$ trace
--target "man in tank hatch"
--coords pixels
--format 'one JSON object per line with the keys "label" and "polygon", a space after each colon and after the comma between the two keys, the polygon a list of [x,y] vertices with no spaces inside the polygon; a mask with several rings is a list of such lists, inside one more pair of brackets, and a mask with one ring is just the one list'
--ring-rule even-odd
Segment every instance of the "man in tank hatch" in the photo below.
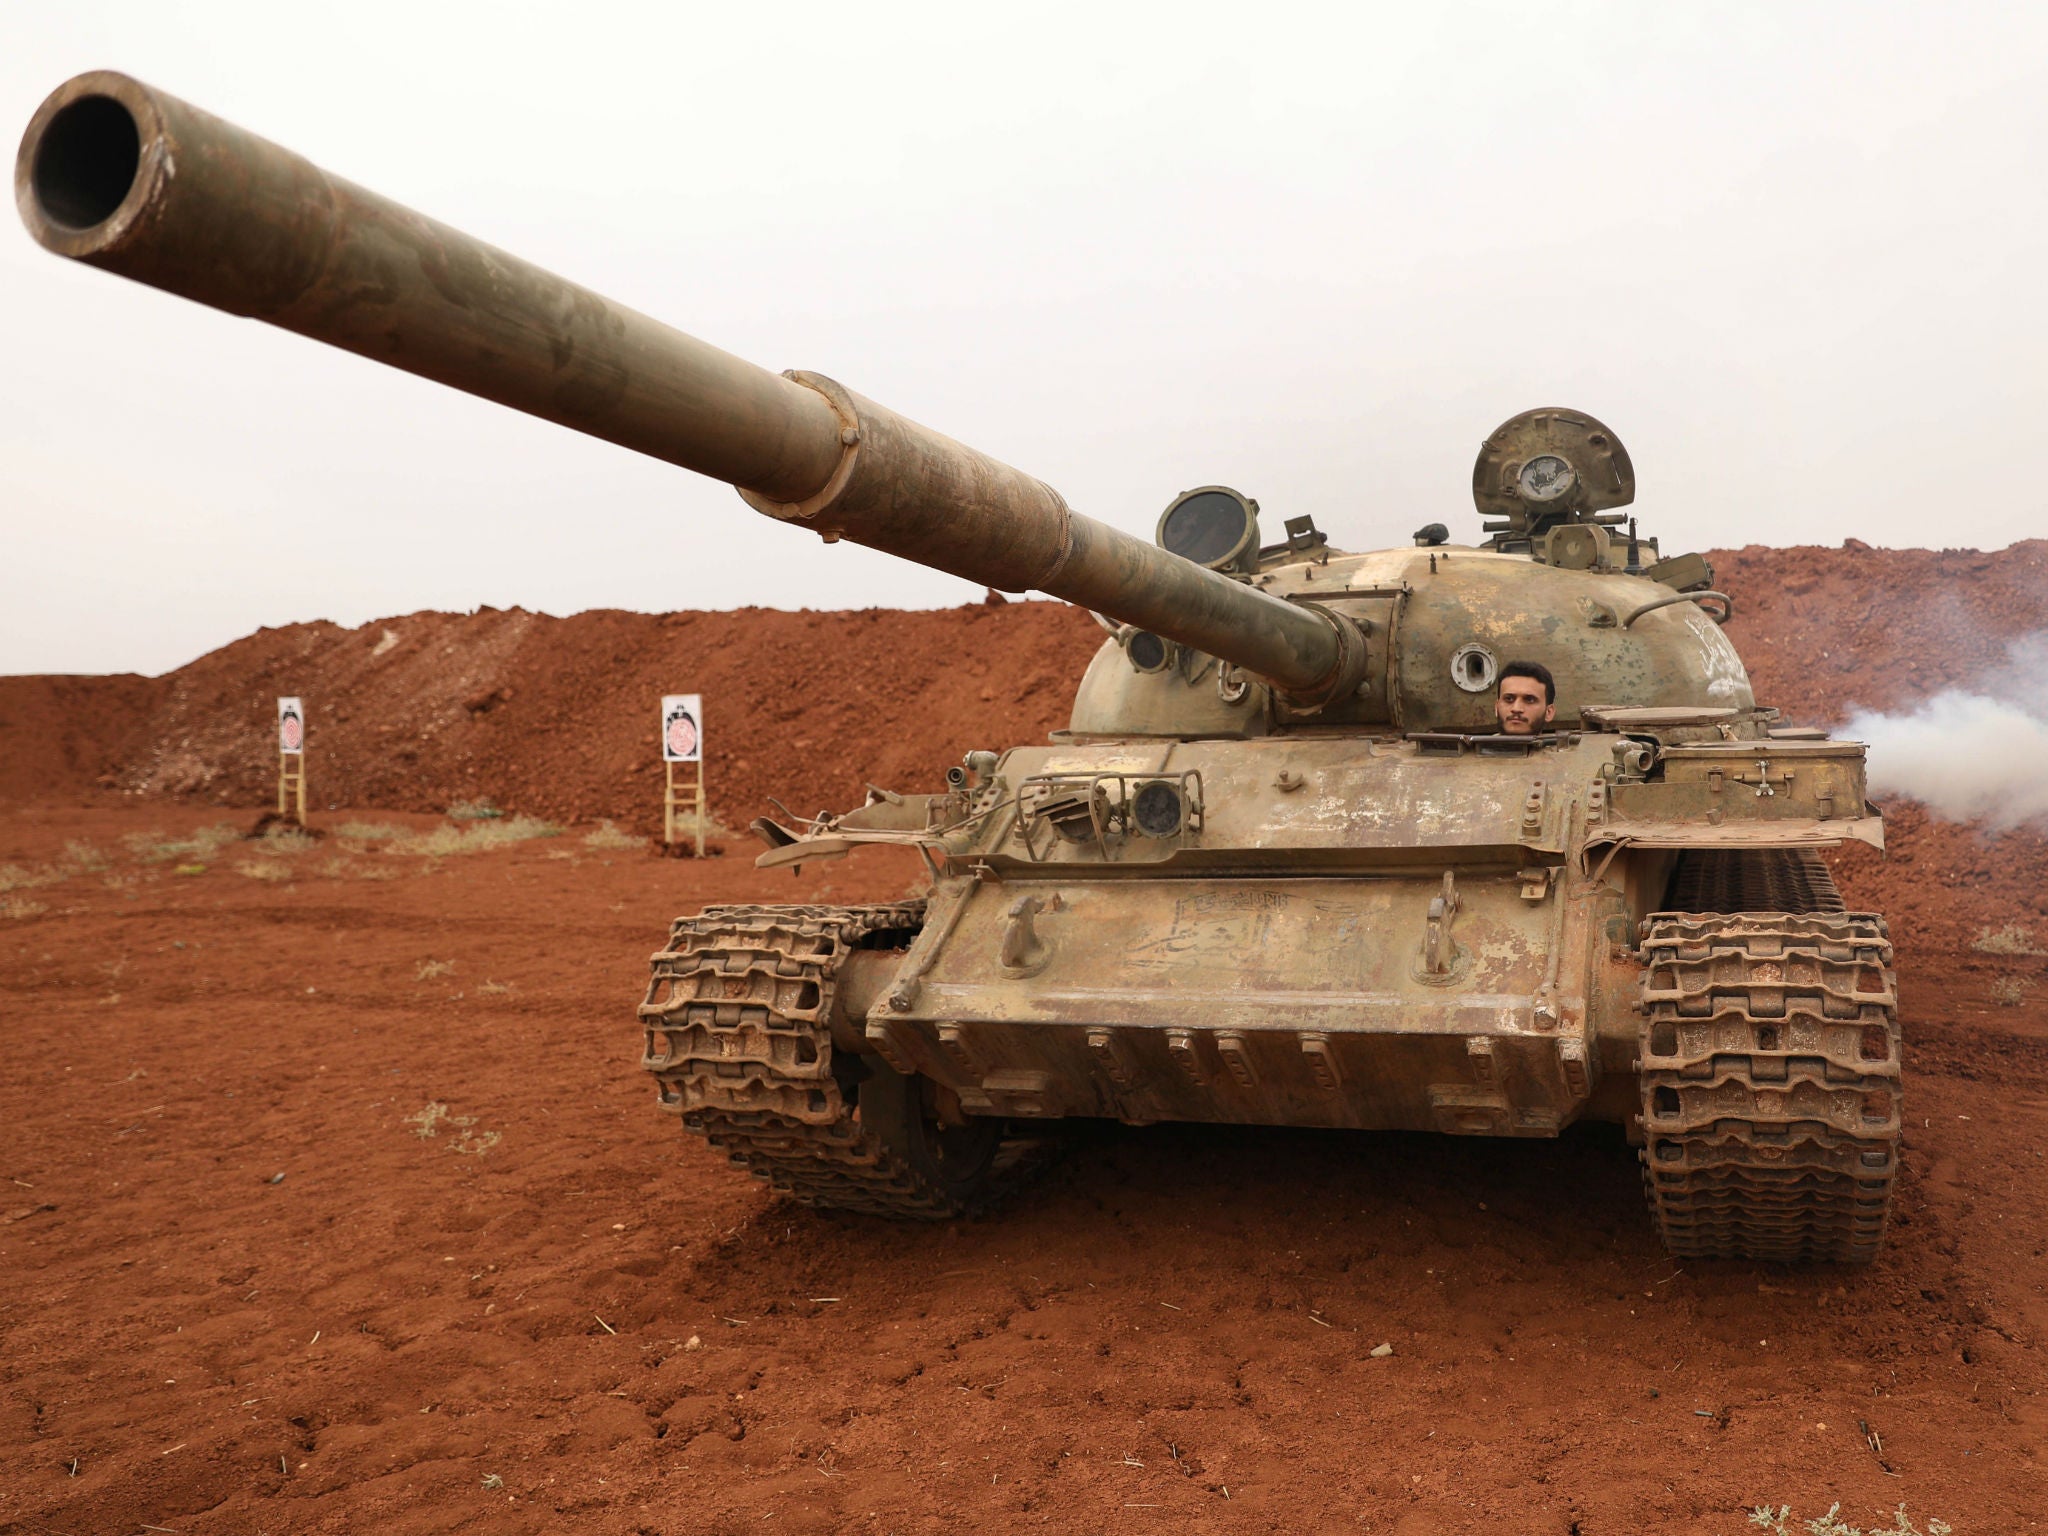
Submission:
{"label": "man in tank hatch", "polygon": [[1514,735],[1537,734],[1547,728],[1555,718],[1555,684],[1551,672],[1540,663],[1512,661],[1503,665],[1499,675],[1496,702],[1496,714],[1502,733]]}

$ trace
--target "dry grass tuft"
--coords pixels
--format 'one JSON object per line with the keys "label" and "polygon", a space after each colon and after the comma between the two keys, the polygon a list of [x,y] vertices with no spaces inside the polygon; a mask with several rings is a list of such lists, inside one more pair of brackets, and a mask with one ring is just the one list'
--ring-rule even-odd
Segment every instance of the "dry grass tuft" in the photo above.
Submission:
{"label": "dry grass tuft", "polygon": [[2012,975],[1995,978],[1991,988],[1992,998],[2003,1006],[2017,1006],[2023,1003],[2031,990],[2031,984],[2027,979]]}
{"label": "dry grass tuft", "polygon": [[64,878],[61,872],[49,870],[31,870],[18,865],[0,865],[0,892],[39,887],[56,883]]}
{"label": "dry grass tuft", "polygon": [[599,826],[586,834],[582,839],[583,845],[595,849],[625,850],[646,848],[648,840],[618,829],[610,819],[603,819]]}
{"label": "dry grass tuft", "polygon": [[2037,956],[2048,952],[2036,946],[2029,930],[2017,924],[2008,924],[1997,928],[1985,927],[1973,942],[1972,948],[1983,953],[2016,956]]}
{"label": "dry grass tuft", "polygon": [[389,865],[359,860],[349,855],[360,850],[343,850],[323,860],[318,866],[316,872],[323,877],[335,879],[359,879],[379,881],[397,879],[399,871]]}
{"label": "dry grass tuft", "polygon": [[269,882],[283,882],[292,880],[294,872],[289,865],[272,859],[258,859],[239,861],[234,867],[236,872],[248,878]]}
{"label": "dry grass tuft", "polygon": [[477,987],[477,991],[480,996],[501,997],[511,997],[517,994],[516,983],[498,983],[493,980],[488,979]]}
{"label": "dry grass tuft", "polygon": [[345,842],[368,843],[401,839],[409,835],[404,827],[391,824],[359,821],[351,821],[334,828],[335,837]]}
{"label": "dry grass tuft", "polygon": [[216,823],[196,830],[186,838],[169,838],[158,832],[132,833],[123,840],[133,856],[145,863],[202,862],[215,858],[223,848],[242,840],[242,832],[232,824]]}
{"label": "dry grass tuft", "polygon": [[354,861],[345,855],[349,850],[324,862],[320,867],[320,873],[331,878],[349,878],[379,881],[396,879],[399,871],[387,865]]}
{"label": "dry grass tuft", "polygon": [[392,844],[392,851],[417,856],[434,857],[485,852],[531,840],[559,836],[561,827],[536,818],[521,815],[499,820],[473,822],[465,826],[446,826],[405,838]]}
{"label": "dry grass tuft", "polygon": [[0,901],[0,916],[15,920],[27,919],[44,914],[49,910],[46,904],[23,897],[12,896]]}
{"label": "dry grass tuft", "polygon": [[675,838],[678,843],[694,840],[697,835],[700,823],[704,839],[707,843],[715,841],[733,839],[738,835],[708,814],[700,817],[694,811],[686,812],[679,811],[674,818]]}
{"label": "dry grass tuft", "polygon": [[492,804],[487,797],[474,800],[462,801],[448,807],[446,814],[451,820],[472,821],[497,820],[505,818],[506,813]]}
{"label": "dry grass tuft", "polygon": [[74,839],[66,842],[62,862],[73,870],[84,872],[98,872],[107,868],[109,861],[108,856],[96,846],[84,840]]}
{"label": "dry grass tuft", "polygon": [[267,831],[261,841],[265,852],[288,856],[295,856],[312,850],[319,846],[317,840],[298,828],[279,827]]}
{"label": "dry grass tuft", "polygon": [[438,979],[452,973],[456,968],[456,961],[426,960],[419,962],[416,973],[416,981],[425,981]]}

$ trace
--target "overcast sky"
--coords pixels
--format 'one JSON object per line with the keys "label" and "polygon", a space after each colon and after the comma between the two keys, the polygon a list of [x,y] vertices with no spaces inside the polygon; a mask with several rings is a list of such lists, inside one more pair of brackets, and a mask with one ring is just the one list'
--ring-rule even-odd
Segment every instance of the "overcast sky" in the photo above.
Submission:
{"label": "overcast sky", "polygon": [[[1220,5],[484,4],[77,1],[0,8],[0,121],[16,136],[46,92],[81,69],[118,67],[296,150],[328,168],[767,366],[812,368],[1048,480],[1079,509],[1149,537],[1161,506],[1186,486],[1223,481],[1260,499],[1269,523],[1306,511],[1345,548],[1400,542],[1427,520],[1477,540],[1468,473],[1480,438],[1520,408],[1565,403],[1602,416],[1633,452],[1643,525],[1674,549],[1756,541],[1998,546],[2048,531],[2040,465],[2048,333],[2048,10],[1946,3]],[[42,253],[10,218],[0,248],[0,672],[167,670],[261,625],[515,604],[534,609],[940,605],[980,595],[955,579],[774,526],[715,483],[249,322],[238,322]]]}

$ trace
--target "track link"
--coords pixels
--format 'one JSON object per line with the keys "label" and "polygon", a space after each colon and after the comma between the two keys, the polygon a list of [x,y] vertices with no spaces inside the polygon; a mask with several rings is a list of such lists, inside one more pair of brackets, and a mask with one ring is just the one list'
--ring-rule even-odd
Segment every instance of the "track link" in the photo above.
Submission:
{"label": "track link", "polygon": [[1842,913],[1846,909],[1828,868],[1817,851],[1810,849],[1720,849],[1685,851],[1674,870],[1665,904],[1672,911],[1699,913],[1778,912],[1799,913]]}
{"label": "track link", "polygon": [[1642,923],[1642,1077],[1645,1187],[1660,1234],[1674,1256],[1863,1263],[1875,1257],[1885,1235],[1901,1127],[1900,1043],[1891,947],[1883,920],[1876,915],[1821,912],[1656,913]]}
{"label": "track link", "polygon": [[835,1052],[830,1027],[834,990],[844,958],[856,948],[905,946],[923,922],[924,904],[919,902],[888,906],[714,906],[674,922],[665,948],[652,957],[652,977],[638,1012],[646,1035],[642,1065],[656,1078],[661,1104],[753,1176],[807,1204],[887,1216],[931,1219],[959,1214],[963,1200],[894,1149],[860,1118],[858,1083],[867,1070],[857,1057]]}

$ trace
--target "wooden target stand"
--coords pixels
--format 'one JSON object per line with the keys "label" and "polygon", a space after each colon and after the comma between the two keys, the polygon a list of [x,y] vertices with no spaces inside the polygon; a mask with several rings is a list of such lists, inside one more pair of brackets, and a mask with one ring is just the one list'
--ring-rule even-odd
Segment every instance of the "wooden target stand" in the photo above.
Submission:
{"label": "wooden target stand", "polygon": [[[701,758],[694,762],[681,762],[665,759],[664,830],[664,853],[671,857],[680,856],[676,827],[679,810],[694,814],[694,856],[700,859],[704,857],[706,808],[704,764]],[[678,769],[685,770],[686,777],[679,782]]]}
{"label": "wooden target stand", "polygon": [[306,785],[305,754],[303,748],[297,753],[280,752],[277,794],[277,816],[279,820],[295,820],[295,824],[301,828],[306,827]]}

